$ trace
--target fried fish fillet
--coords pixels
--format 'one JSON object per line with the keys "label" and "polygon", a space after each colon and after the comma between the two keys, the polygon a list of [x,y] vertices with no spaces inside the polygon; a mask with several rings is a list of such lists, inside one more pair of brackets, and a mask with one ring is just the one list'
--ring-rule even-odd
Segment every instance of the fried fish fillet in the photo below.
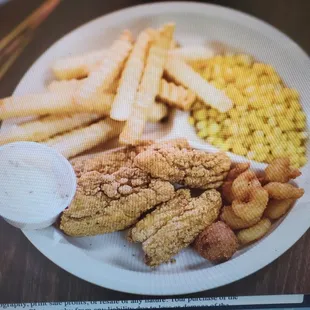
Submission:
{"label": "fried fish fillet", "polygon": [[129,232],[128,237],[130,241],[137,242],[143,242],[153,235],[155,233],[162,227],[167,224],[170,220],[184,212],[184,208],[189,204],[191,197],[190,190],[186,189],[181,189],[176,192],[175,197],[159,206],[155,210],[148,214],[133,227]]}
{"label": "fried fish fillet", "polygon": [[113,174],[103,174],[97,171],[84,172],[78,179],[78,186],[76,194],[72,203],[62,214],[60,222],[60,229],[70,236],[88,236],[102,234],[122,230],[131,226],[136,223],[142,214],[159,204],[167,201],[174,196],[174,187],[169,182],[153,179],[150,175],[138,168],[123,167]]}
{"label": "fried fish fillet", "polygon": [[217,219],[222,203],[220,193],[214,189],[205,191],[201,196],[192,199],[190,202],[185,208],[182,214],[174,217],[149,238],[143,242],[142,246],[145,253],[145,261],[148,266],[156,266],[169,261],[173,256],[192,243],[198,235],[201,232],[210,225]]}
{"label": "fried fish fillet", "polygon": [[231,163],[230,159],[226,154],[221,152],[217,153],[208,153],[203,151],[190,149],[181,145],[171,145],[168,143],[165,145],[160,145],[156,148],[151,147],[140,153],[135,157],[134,162],[136,166],[149,173],[154,177],[175,183],[183,184],[193,188],[203,188],[201,189],[217,188],[221,186],[230,168]]}

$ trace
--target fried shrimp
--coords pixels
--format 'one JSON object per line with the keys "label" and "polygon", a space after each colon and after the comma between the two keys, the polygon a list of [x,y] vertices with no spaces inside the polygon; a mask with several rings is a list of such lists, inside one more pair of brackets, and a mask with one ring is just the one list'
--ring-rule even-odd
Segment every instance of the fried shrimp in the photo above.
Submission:
{"label": "fried shrimp", "polygon": [[265,180],[268,182],[274,182],[287,183],[290,179],[294,179],[302,174],[301,173],[301,172],[297,169],[290,166],[290,159],[288,158],[277,158],[279,159],[275,159],[266,167],[265,172]]}
{"label": "fried shrimp", "polygon": [[247,195],[243,200],[235,199],[232,203],[232,208],[235,214],[242,219],[246,221],[253,221],[256,219],[260,218],[263,214],[267,205],[268,201],[268,193],[263,187],[259,186],[253,186],[247,191]]}
{"label": "fried shrimp", "polygon": [[242,173],[233,181],[231,190],[232,194],[235,199],[243,201],[247,198],[250,188],[254,187],[258,187],[261,186],[261,185],[256,175],[253,171],[248,170]]}
{"label": "fried shrimp", "polygon": [[278,200],[270,199],[272,200],[269,200],[267,207],[264,214],[266,217],[272,220],[274,220],[278,219],[282,216],[288,212],[294,202],[294,199],[290,199]]}
{"label": "fried shrimp", "polygon": [[261,238],[265,235],[267,234],[271,227],[271,221],[268,219],[264,218],[255,225],[249,228],[241,230],[237,233],[237,237],[239,241],[242,245],[248,244]]}
{"label": "fried shrimp", "polygon": [[249,221],[244,220],[237,216],[234,212],[231,206],[224,206],[222,209],[221,216],[220,214],[220,219],[228,225],[231,229],[236,230],[247,228],[252,226],[256,224],[260,219],[261,218],[254,218],[253,220]]}
{"label": "fried shrimp", "polygon": [[222,186],[221,191],[222,195],[224,199],[227,203],[232,203],[232,202],[234,198],[232,191],[232,181],[225,181]]}
{"label": "fried shrimp", "polygon": [[277,200],[288,199],[297,199],[303,196],[304,192],[304,189],[300,188],[298,188],[288,183],[272,182],[271,182],[264,186],[264,188],[268,193],[270,198],[277,199]]}
{"label": "fried shrimp", "polygon": [[226,180],[235,180],[238,176],[244,172],[249,169],[250,165],[250,163],[246,162],[248,163],[236,163],[232,169],[229,172],[227,176]]}

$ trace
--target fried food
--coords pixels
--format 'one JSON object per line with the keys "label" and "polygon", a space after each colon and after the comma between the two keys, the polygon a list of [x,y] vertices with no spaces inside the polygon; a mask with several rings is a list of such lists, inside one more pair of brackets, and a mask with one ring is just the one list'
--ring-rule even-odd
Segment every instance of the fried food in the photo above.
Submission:
{"label": "fried food", "polygon": [[205,104],[209,105],[214,108],[221,112],[226,112],[232,108],[233,104],[231,100],[227,97],[225,93],[215,87],[202,78],[199,73],[195,72],[193,68],[192,68],[181,59],[177,57],[173,57],[169,56],[166,64],[165,71],[167,75],[175,81],[188,88],[195,92],[199,99],[203,101]]}
{"label": "fried food", "polygon": [[17,125],[10,126],[9,128],[1,130],[0,141],[0,145],[12,142],[19,141],[33,141],[35,142],[42,141],[61,133],[72,130],[81,126],[84,126],[98,120],[100,116],[93,114],[72,114],[74,115],[49,116],[43,117],[37,120],[30,121]]}
{"label": "fried food", "polygon": [[164,103],[158,102],[156,101],[150,108],[148,111],[148,113],[147,120],[154,123],[159,122],[168,116],[169,109],[168,108]]}
{"label": "fried food", "polygon": [[100,49],[87,53],[75,56],[66,57],[56,60],[52,67],[52,70],[57,79],[62,80],[78,79],[86,77],[91,71],[95,70],[95,68],[102,64],[106,56],[106,49]]}
{"label": "fried food", "polygon": [[156,32],[152,29],[146,29],[139,34],[138,37],[122,73],[117,92],[112,105],[110,117],[113,119],[120,121],[125,121],[129,118],[137,93],[142,74],[144,69],[145,61],[151,42],[154,40]]}
{"label": "fried food", "polygon": [[231,191],[234,198],[242,201],[247,199],[248,194],[249,190],[252,186],[257,187],[261,186],[261,185],[258,180],[256,174],[252,171],[248,170],[242,173],[233,181]]}
{"label": "fried food", "polygon": [[153,177],[157,177],[171,182],[186,185],[193,188],[201,188],[205,189],[210,188],[217,188],[221,186],[229,170],[231,162],[228,156],[224,153],[207,153],[202,151],[185,148],[182,145],[178,146],[168,144],[165,146],[161,145],[160,147],[153,149],[151,148],[137,155],[135,159],[135,165],[151,174]]}
{"label": "fried food", "polygon": [[215,56],[215,52],[213,49],[203,46],[184,46],[186,47],[181,47],[173,49],[169,51],[169,55],[173,57],[180,57],[186,62],[192,65],[204,64],[205,62],[214,56]]}
{"label": "fried food", "polygon": [[103,174],[96,171],[87,172],[78,178],[78,188],[74,199],[70,207],[63,212],[60,223],[60,229],[70,236],[89,236],[107,233],[122,230],[131,226],[136,223],[142,214],[163,202],[170,200],[174,195],[174,188],[169,182],[153,179],[146,173],[138,168],[133,168],[123,167],[113,174]]}
{"label": "fried food", "polygon": [[290,199],[276,200],[272,199],[270,200],[269,201],[267,207],[264,213],[264,215],[268,218],[272,220],[276,220],[278,219],[287,213],[293,204],[295,200],[294,199]]}
{"label": "fried food", "polygon": [[266,208],[268,202],[269,196],[268,198],[268,193],[263,187],[259,186],[253,186],[248,189],[247,195],[244,200],[234,199],[232,203],[232,209],[237,216],[244,220],[248,222],[254,221],[260,218],[263,214]]}
{"label": "fried food", "polygon": [[220,219],[228,225],[231,229],[236,230],[237,230],[250,227],[256,224],[260,219],[260,217],[256,218],[252,219],[254,220],[247,221],[237,216],[234,212],[231,206],[224,206],[222,209],[220,217]]}
{"label": "fried food", "polygon": [[192,105],[195,101],[196,100],[196,96],[194,92],[179,85],[179,86],[172,82],[169,82],[164,79],[161,79],[160,90],[158,96],[157,94],[157,99],[163,102],[168,104],[169,106],[177,108],[185,111],[189,111]]}
{"label": "fried food", "polygon": [[237,233],[237,237],[239,241],[242,245],[245,245],[257,240],[258,240],[268,233],[271,227],[271,222],[269,219],[265,218],[261,220],[258,223],[253,226],[252,227],[241,230]]}
{"label": "fried food", "polygon": [[161,78],[163,74],[163,72],[174,31],[175,25],[173,24],[166,24],[158,37],[151,46],[148,55],[145,68],[136,98],[132,108],[131,113],[119,138],[120,143],[125,144],[137,144],[141,139],[147,120],[148,111],[154,103],[155,98],[159,91]]}
{"label": "fried food", "polygon": [[226,180],[234,180],[241,174],[249,169],[250,165],[250,163],[248,162],[244,163],[238,163],[234,164],[232,168],[229,172],[227,176]]}
{"label": "fried food", "polygon": [[74,130],[68,133],[55,137],[44,142],[55,149],[60,153],[67,158],[71,158],[92,148],[115,137],[119,134],[122,129],[123,124],[119,122],[109,119],[105,119],[89,126]]}
{"label": "fried food", "polygon": [[288,199],[297,199],[303,196],[304,192],[304,189],[300,188],[298,188],[288,183],[272,182],[271,182],[264,186],[264,188],[268,193],[270,198],[277,199],[277,200]]}
{"label": "fried food", "polygon": [[233,231],[223,222],[220,221],[213,223],[200,233],[195,240],[194,245],[195,250],[203,257],[208,260],[214,263],[219,263],[224,262],[228,260],[235,254],[238,249],[239,245],[238,240]]}
{"label": "fried food", "polygon": [[194,241],[198,234],[215,221],[218,216],[221,206],[221,196],[216,190],[212,189],[204,192],[201,196],[192,199],[190,203],[186,207],[182,214],[173,218],[165,225],[145,241],[143,242],[142,246],[145,253],[145,261],[148,266],[156,266],[169,261],[171,258]]}
{"label": "fried food", "polygon": [[103,115],[108,115],[112,104],[114,95],[106,93],[95,94],[97,99],[90,103],[84,105],[80,105],[75,102],[74,96],[75,92],[71,90],[67,91],[41,93],[35,94],[8,97],[0,100],[0,120],[4,120],[10,118],[30,116],[44,116],[48,114],[53,115],[58,114],[83,113],[93,113]]}
{"label": "fried food", "polygon": [[130,31],[126,30],[122,34],[119,39],[115,40],[111,47],[106,51],[106,56],[105,60],[102,65],[97,68],[96,70],[91,72],[88,77],[84,80],[80,88],[75,97],[76,101],[81,105],[85,104],[86,105],[92,103],[97,100],[98,94],[110,88],[112,84],[115,79],[120,73],[123,67],[124,63],[128,56],[132,48],[132,41],[133,39]]}
{"label": "fried food", "polygon": [[143,242],[155,234],[158,230],[164,226],[171,220],[175,217],[181,215],[184,211],[186,207],[190,202],[191,196],[190,190],[186,189],[181,189],[176,192],[175,197],[170,200],[157,207],[155,210],[148,214],[133,227],[130,231],[128,235],[129,240],[135,242]]}
{"label": "fried food", "polygon": [[287,183],[290,179],[294,179],[302,174],[301,173],[298,168],[293,168],[290,164],[290,159],[288,158],[278,158],[276,159],[275,159],[266,167],[265,172],[265,180],[268,182],[274,182]]}
{"label": "fried food", "polygon": [[231,204],[234,199],[234,196],[232,192],[232,181],[228,181],[226,180],[223,184],[221,188],[221,192],[224,199],[227,203]]}
{"label": "fried food", "polygon": [[111,152],[104,152],[100,154],[93,157],[87,158],[81,158],[73,159],[71,162],[76,175],[78,178],[87,172],[96,171],[103,174],[111,174],[117,171],[122,167],[132,167],[134,158],[137,154],[143,151],[154,142],[148,141],[144,141],[144,144],[139,145],[135,146],[129,146],[115,150]]}

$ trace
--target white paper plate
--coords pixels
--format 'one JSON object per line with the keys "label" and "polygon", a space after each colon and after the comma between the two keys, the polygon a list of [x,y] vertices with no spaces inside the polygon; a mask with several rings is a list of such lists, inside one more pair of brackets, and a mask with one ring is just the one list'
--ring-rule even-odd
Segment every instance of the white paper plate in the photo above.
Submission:
{"label": "white paper plate", "polygon": [[[306,193],[281,224],[277,223],[271,233],[262,240],[249,247],[238,252],[232,260],[214,267],[190,249],[186,249],[176,257],[176,263],[162,266],[153,271],[143,264],[140,246],[126,243],[123,232],[88,238],[68,238],[53,227],[40,231],[24,232],[30,241],[48,258],[67,271],[85,280],[107,288],[131,293],[157,295],[164,295],[190,293],[210,289],[230,283],[257,271],[277,258],[296,242],[306,231],[310,224],[310,210],[308,204],[310,192],[308,188],[310,171],[309,164],[302,169],[303,176],[298,179],[298,185],[307,189]],[[75,30],[60,40],[44,53],[29,70],[19,84],[14,94],[19,95],[36,91],[41,91],[52,78],[50,67],[52,62],[58,58],[108,46],[119,34],[122,29],[129,28],[136,33],[143,28],[151,26],[156,27],[167,21],[176,21],[176,38],[182,44],[190,43],[203,44],[212,41],[220,42],[232,49],[252,54],[258,59],[273,65],[289,86],[297,88],[301,95],[304,110],[309,115],[310,90],[309,92],[310,68],[308,57],[294,42],[274,28],[254,18],[239,12],[213,5],[174,2],[143,5],[119,11],[97,19]],[[193,129],[186,123],[184,114],[178,112],[175,119],[177,134],[193,139],[197,146],[200,142],[193,133]],[[170,127],[149,128],[150,135],[157,133],[156,137],[164,136],[169,133]],[[11,122],[5,122],[3,126],[9,126]],[[199,146],[207,148],[205,144]]]}

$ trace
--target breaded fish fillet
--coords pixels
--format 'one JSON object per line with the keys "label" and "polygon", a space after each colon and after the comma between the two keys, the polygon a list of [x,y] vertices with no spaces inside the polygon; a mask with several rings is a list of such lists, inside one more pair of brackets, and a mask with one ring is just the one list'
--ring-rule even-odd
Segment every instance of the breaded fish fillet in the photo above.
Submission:
{"label": "breaded fish fillet", "polygon": [[170,220],[184,212],[185,207],[189,204],[191,197],[190,190],[186,189],[181,189],[176,192],[174,198],[162,204],[149,214],[148,214],[133,227],[129,232],[128,237],[130,241],[137,242],[143,242],[155,233],[162,227],[167,224]]}
{"label": "breaded fish fillet", "polygon": [[203,188],[201,189],[217,188],[221,186],[230,168],[231,162],[230,158],[224,153],[209,153],[184,147],[181,145],[173,145],[167,144],[165,145],[159,145],[157,148],[151,147],[140,153],[135,157],[134,162],[136,166],[149,173],[154,177],[175,183],[186,185],[193,188]]}
{"label": "breaded fish fillet", "polygon": [[168,182],[152,178],[150,175],[138,168],[123,167],[113,174],[103,174],[97,171],[84,172],[78,180],[78,186],[76,195],[71,205],[62,214],[60,222],[60,229],[70,236],[88,236],[102,234],[122,230],[129,227],[137,222],[142,214],[159,204],[167,201],[173,197],[175,192],[173,186]]}
{"label": "breaded fish fillet", "polygon": [[148,266],[156,266],[162,263],[167,262],[175,255],[194,241],[198,234],[211,224],[217,219],[222,204],[221,200],[221,196],[219,192],[213,189],[204,192],[201,196],[192,199],[190,203],[186,207],[182,214],[174,217],[170,220],[162,227],[142,244],[145,255],[145,261]]}

